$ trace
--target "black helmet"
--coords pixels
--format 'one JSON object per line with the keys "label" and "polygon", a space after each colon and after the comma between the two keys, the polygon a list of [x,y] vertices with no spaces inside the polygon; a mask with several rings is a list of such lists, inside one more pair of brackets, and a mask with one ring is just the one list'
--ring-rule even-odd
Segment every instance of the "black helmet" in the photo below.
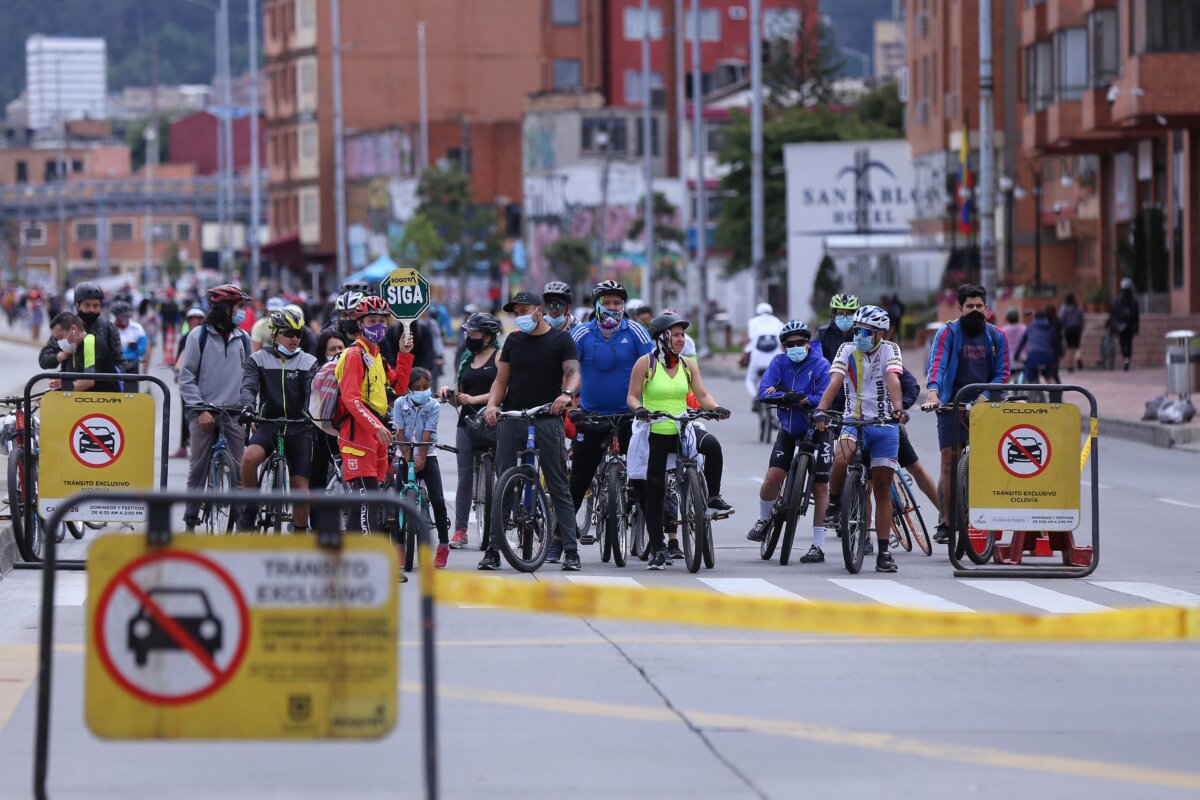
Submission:
{"label": "black helmet", "polygon": [[344,292],[358,292],[364,294],[370,294],[372,293],[370,284],[365,281],[349,281],[343,285],[342,290]]}
{"label": "black helmet", "polygon": [[652,319],[649,324],[648,329],[651,336],[657,338],[669,330],[669,329],[678,325],[683,325],[685,330],[690,325],[689,321],[674,313],[663,313]]}
{"label": "black helmet", "polygon": [[110,310],[113,316],[127,316],[132,314],[132,307],[129,303],[122,301],[118,301],[113,303]]}
{"label": "black helmet", "polygon": [[624,301],[628,301],[628,296],[626,288],[618,282],[613,280],[604,280],[595,285],[592,291],[593,302],[598,302],[603,296],[610,295],[614,295],[619,297]]}
{"label": "black helmet", "polygon": [[95,299],[103,301],[104,297],[104,293],[101,287],[97,283],[89,281],[79,283],[75,288],[74,293],[74,300],[77,306],[83,300]]}
{"label": "black helmet", "polygon": [[495,337],[499,336],[502,330],[501,324],[497,318],[490,313],[478,312],[469,317],[465,326],[468,331],[477,331]]}

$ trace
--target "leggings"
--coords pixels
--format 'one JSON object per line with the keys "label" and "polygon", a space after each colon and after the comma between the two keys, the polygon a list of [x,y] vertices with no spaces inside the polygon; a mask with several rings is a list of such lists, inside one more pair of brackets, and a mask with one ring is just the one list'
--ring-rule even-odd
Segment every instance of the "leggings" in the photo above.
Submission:
{"label": "leggings", "polygon": [[[359,521],[359,530],[365,535],[384,530],[385,510],[381,505],[363,503],[360,508]],[[364,493],[378,491],[380,487],[379,480],[375,477],[357,477],[346,482],[352,492]],[[398,545],[404,542],[397,542]]]}
{"label": "leggings", "polygon": [[465,427],[459,426],[456,433],[457,465],[458,475],[455,502],[455,530],[467,530],[474,491],[474,459],[475,455],[473,445]]}
{"label": "leggings", "polygon": [[[417,478],[425,483],[426,491],[433,513],[437,530],[439,544],[447,544],[449,540],[449,522],[446,505],[444,500],[443,485],[437,458],[430,456],[426,461],[425,468],[416,474]],[[407,474],[407,465],[402,462],[397,475],[403,476]]]}
{"label": "leggings", "polygon": [[723,466],[723,454],[719,440],[712,434],[705,430],[696,429],[698,453],[704,456],[704,474],[707,492],[710,498],[720,495]]}
{"label": "leggings", "polygon": [[651,432],[649,436],[649,444],[647,468],[647,477],[644,483],[645,488],[642,501],[651,552],[657,552],[664,549],[664,512],[667,460],[669,454],[677,452],[679,439],[678,434],[659,434]]}

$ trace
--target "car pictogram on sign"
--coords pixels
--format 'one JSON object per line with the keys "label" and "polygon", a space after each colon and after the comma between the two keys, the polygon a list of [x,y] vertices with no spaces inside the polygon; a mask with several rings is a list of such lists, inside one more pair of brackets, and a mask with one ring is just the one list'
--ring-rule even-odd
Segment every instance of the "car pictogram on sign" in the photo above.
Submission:
{"label": "car pictogram on sign", "polygon": [[[212,658],[222,648],[223,627],[220,619],[214,614],[208,597],[203,590],[196,588],[153,588],[147,591],[148,596],[163,614],[178,626]],[[134,654],[135,662],[140,668],[148,663],[149,652],[157,650],[182,650],[184,645],[168,632],[157,618],[142,604],[128,625],[127,647]]]}
{"label": "car pictogram on sign", "polygon": [[1040,464],[1042,460],[1042,448],[1038,439],[1031,436],[1017,436],[1014,441],[1010,441],[1007,450],[1007,464],[1013,464],[1019,462],[1030,463],[1032,461]]}
{"label": "car pictogram on sign", "polygon": [[87,425],[85,430],[80,430],[78,440],[78,449],[80,453],[89,452],[104,452],[111,454],[116,448],[116,438],[114,432],[110,427],[103,425]]}

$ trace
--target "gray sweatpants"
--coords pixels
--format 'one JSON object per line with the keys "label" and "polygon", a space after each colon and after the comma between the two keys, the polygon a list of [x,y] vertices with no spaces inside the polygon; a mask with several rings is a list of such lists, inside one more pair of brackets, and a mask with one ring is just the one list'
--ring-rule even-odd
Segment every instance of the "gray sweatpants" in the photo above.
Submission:
{"label": "gray sweatpants", "polygon": [[[204,432],[200,425],[198,412],[189,415],[189,469],[187,481],[187,489],[203,489],[207,481],[213,446],[219,430],[224,433],[229,451],[234,459],[236,467],[233,478],[235,486],[240,486],[240,469],[245,447],[246,427],[238,422],[236,416],[225,414],[214,415],[217,425],[212,432]],[[198,521],[200,501],[193,501],[186,504],[184,513],[185,521]]]}
{"label": "gray sweatpants", "polygon": [[[545,477],[545,483],[556,517],[557,527],[561,534],[565,551],[577,550],[577,539],[575,511],[567,478],[564,445],[565,432],[562,417],[536,419],[536,441],[541,469]],[[524,449],[527,432],[527,422],[523,420],[501,418],[498,422],[496,464],[497,478],[508,468],[516,465],[518,450]],[[493,541],[490,546],[495,549],[499,549],[499,542]],[[493,535],[495,532],[495,520],[493,520]]]}
{"label": "gray sweatpants", "polygon": [[474,490],[474,452],[470,437],[465,427],[459,426],[456,433],[456,441],[457,455],[456,460],[458,473],[455,503],[455,530],[465,530],[468,526]]}

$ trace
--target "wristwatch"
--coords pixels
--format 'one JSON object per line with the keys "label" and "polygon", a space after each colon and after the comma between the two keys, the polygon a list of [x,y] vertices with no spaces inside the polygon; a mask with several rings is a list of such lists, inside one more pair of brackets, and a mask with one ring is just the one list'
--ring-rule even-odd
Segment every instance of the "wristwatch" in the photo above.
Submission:
{"label": "wristwatch", "polygon": [[578,390],[563,389],[560,394],[561,394],[573,399],[578,396]]}

